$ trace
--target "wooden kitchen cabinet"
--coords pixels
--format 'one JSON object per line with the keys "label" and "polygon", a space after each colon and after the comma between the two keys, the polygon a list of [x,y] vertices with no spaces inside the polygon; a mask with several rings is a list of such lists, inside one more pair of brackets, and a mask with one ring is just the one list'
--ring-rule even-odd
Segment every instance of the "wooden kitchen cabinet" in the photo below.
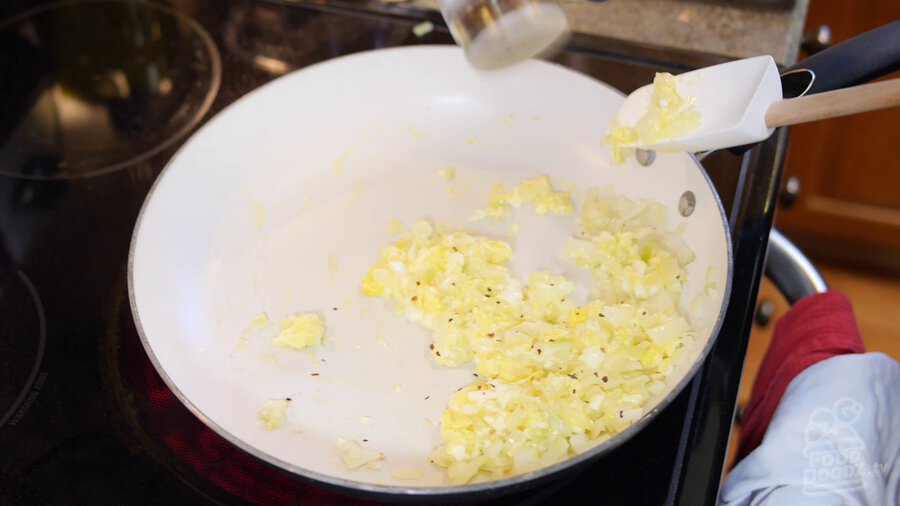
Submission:
{"label": "wooden kitchen cabinet", "polygon": [[[799,192],[792,205],[786,205],[784,197],[779,207],[775,225],[814,259],[853,264],[862,267],[900,274],[900,108],[885,110],[801,125],[793,128],[788,148],[783,182],[794,176],[799,183]],[[900,18],[900,0],[872,0],[866,3],[855,0],[811,0],[806,26],[807,33],[824,24],[831,28],[833,44]],[[900,72],[887,77],[900,78]]]}

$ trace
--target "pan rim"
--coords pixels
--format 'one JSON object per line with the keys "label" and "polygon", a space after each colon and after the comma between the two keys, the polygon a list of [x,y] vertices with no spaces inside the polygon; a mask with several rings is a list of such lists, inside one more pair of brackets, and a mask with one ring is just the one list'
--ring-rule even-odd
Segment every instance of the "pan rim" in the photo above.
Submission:
{"label": "pan rim", "polygon": [[[641,431],[683,391],[706,361],[710,351],[717,341],[729,304],[733,281],[734,262],[731,232],[721,199],[710,177],[695,155],[686,153],[700,172],[713,198],[720,217],[726,246],[726,282],[723,292],[723,301],[705,344],[683,376],[651,409],[629,427],[589,450],[552,465],[531,472],[497,480],[474,484],[418,487],[391,485],[382,485],[339,478],[295,465],[262,451],[226,430],[215,422],[187,397],[165,371],[146,336],[138,309],[134,281],[134,267],[135,253],[142,222],[149,203],[160,183],[188,143],[184,143],[173,155],[160,172],[147,194],[137,217],[129,248],[127,267],[127,289],[133,320],[142,345],[157,372],[179,401],[205,425],[236,447],[267,464],[288,472],[295,477],[312,484],[339,490],[351,495],[413,501],[424,498],[458,500],[473,496],[485,497],[502,495],[533,487],[567,469],[581,466],[617,448]],[[393,47],[360,52],[329,59],[306,67],[303,70],[355,58],[363,58],[376,52],[459,51],[457,47],[440,45],[421,45],[410,47]],[[540,61],[541,63],[610,89],[623,96],[621,92],[600,81],[556,63]],[[224,111],[277,81],[276,79],[244,95],[220,112]],[[207,122],[191,136],[197,135],[208,126]]]}

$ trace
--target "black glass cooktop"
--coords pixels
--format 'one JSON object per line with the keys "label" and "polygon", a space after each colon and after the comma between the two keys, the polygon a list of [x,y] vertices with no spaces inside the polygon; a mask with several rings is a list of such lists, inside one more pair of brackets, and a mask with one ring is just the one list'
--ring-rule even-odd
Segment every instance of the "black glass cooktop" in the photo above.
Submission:
{"label": "black glass cooktop", "polygon": [[[360,500],[318,488],[257,461],[213,435],[178,402],[156,374],[141,347],[130,314],[125,279],[129,241],[138,210],[155,177],[187,136],[212,115],[249,91],[283,74],[335,56],[381,47],[452,42],[437,15],[386,4],[358,2],[314,3],[237,0],[173,0],[164,4],[141,1],[77,0],[57,3],[9,1],[0,10],[0,365],[0,504],[344,504]],[[723,329],[707,363],[687,389],[645,430],[600,461],[533,489],[493,498],[473,497],[465,500],[504,504],[712,504],[717,493],[778,182],[784,135],[778,135],[743,155],[716,153],[703,161],[729,213],[735,250],[735,283]],[[556,61],[627,91],[650,81],[657,70],[679,71],[719,62],[711,57],[577,36]],[[427,18],[438,28],[419,38],[411,28]]]}

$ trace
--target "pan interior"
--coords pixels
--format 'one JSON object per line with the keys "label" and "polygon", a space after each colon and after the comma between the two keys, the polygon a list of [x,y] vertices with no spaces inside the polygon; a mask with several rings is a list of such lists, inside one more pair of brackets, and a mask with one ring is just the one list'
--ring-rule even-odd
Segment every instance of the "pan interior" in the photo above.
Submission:
{"label": "pan interior", "polygon": [[[427,463],[427,453],[440,442],[437,423],[450,394],[471,381],[471,368],[440,368],[427,359],[427,333],[395,313],[387,302],[360,294],[360,280],[378,257],[380,247],[397,239],[387,231],[392,219],[410,223],[425,218],[511,242],[514,252],[512,271],[520,275],[538,268],[577,275],[557,254],[575,217],[537,218],[527,211],[517,214],[521,233],[510,239],[508,223],[469,221],[498,181],[509,187],[528,177],[545,174],[579,201],[587,187],[608,187],[631,198],[649,198],[669,206],[670,224],[687,223],[683,237],[696,254],[682,301],[685,310],[710,282],[718,289],[702,300],[705,309],[692,355],[672,378],[673,386],[707,346],[722,303],[729,273],[727,236],[718,200],[695,161],[685,154],[660,154],[650,168],[632,162],[614,167],[600,139],[623,98],[620,93],[587,77],[545,62],[533,61],[502,71],[480,73],[469,67],[461,51],[453,48],[421,47],[368,52],[338,59],[285,76],[239,100],[200,130],[169,164],[149,196],[134,235],[130,275],[132,306],[148,354],[174,391],[206,424],[254,455],[299,474],[341,485],[405,491],[447,486],[443,470]],[[299,352],[270,346],[268,331],[253,330],[250,319],[263,311],[274,321],[292,313],[317,312],[326,323],[327,336],[321,348]],[[337,438],[352,439],[386,456],[381,470],[345,470],[335,446]],[[266,399],[291,398],[286,427],[267,432],[257,414]],[[678,201],[687,189],[696,196],[696,209],[687,219],[678,213]],[[424,473],[416,481],[394,477],[396,470],[415,467]],[[448,166],[456,168],[457,178],[450,182],[437,174]]]}

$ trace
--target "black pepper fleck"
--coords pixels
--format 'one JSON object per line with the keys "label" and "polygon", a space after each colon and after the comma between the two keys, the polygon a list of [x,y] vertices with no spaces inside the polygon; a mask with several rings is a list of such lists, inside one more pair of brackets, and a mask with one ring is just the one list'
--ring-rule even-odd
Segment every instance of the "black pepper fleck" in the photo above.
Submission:
{"label": "black pepper fleck", "polygon": [[608,382],[608,376],[606,376],[604,375],[601,379],[604,383]]}

